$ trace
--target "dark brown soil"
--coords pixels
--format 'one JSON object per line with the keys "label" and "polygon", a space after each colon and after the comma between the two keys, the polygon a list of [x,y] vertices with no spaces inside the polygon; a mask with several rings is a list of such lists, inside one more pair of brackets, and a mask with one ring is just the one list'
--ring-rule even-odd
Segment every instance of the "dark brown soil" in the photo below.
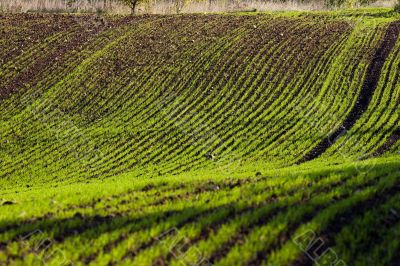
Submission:
{"label": "dark brown soil", "polygon": [[301,159],[297,163],[301,163],[312,160],[318,157],[326,151],[331,146],[335,143],[336,139],[347,132],[358,120],[368,107],[378,83],[381,71],[382,68],[386,59],[392,50],[398,38],[400,31],[400,22],[396,21],[389,24],[384,37],[380,45],[373,56],[372,61],[367,70],[366,76],[359,95],[355,104],[341,126],[323,140]]}
{"label": "dark brown soil", "polygon": [[374,152],[373,156],[378,156],[382,155],[386,152],[389,151],[392,146],[397,143],[397,142],[400,138],[400,128],[399,128],[395,130],[381,146]]}

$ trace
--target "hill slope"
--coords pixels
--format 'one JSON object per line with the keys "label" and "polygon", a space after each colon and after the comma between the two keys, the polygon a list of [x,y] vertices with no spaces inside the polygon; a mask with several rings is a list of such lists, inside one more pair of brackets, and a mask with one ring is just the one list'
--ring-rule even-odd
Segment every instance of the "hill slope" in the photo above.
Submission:
{"label": "hill slope", "polygon": [[[312,263],[308,255],[316,250],[297,239],[310,231],[344,262],[361,265],[396,265],[400,260],[399,224],[400,132],[399,36],[400,24],[384,10],[367,12],[197,15],[94,18],[87,16],[35,15],[0,15],[0,22],[0,131],[0,192],[3,199],[0,216],[0,261],[10,263],[42,261],[53,263],[68,261],[85,264],[103,265],[121,263],[132,265],[208,263],[222,265],[304,265]],[[42,238],[51,240],[48,248],[40,245]],[[185,243],[183,249],[176,246],[176,236]],[[327,254],[319,263],[333,258]]]}

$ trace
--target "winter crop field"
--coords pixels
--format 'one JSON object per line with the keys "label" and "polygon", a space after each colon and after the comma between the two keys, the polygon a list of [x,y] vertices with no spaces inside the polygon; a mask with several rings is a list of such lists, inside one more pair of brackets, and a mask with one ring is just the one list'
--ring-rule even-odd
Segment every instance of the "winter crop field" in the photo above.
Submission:
{"label": "winter crop field", "polygon": [[355,9],[338,11],[293,12],[112,16],[45,14],[0,14],[0,265],[243,265],[290,266],[400,265],[400,17],[390,9]]}

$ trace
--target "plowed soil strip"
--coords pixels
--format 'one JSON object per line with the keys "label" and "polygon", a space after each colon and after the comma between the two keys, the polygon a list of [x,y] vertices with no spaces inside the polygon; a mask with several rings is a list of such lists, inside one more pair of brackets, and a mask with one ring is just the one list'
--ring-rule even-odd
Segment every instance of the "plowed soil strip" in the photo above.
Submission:
{"label": "plowed soil strip", "polygon": [[297,163],[301,163],[312,160],[318,157],[328,149],[335,141],[339,136],[351,128],[361,116],[367,108],[371,100],[378,83],[382,68],[386,59],[392,50],[396,42],[400,32],[400,21],[390,23],[387,29],[383,40],[373,56],[371,64],[368,67],[364,81],[360,93],[354,106],[341,126],[325,138],[315,147],[301,159]]}
{"label": "plowed soil strip", "polygon": [[374,157],[380,156],[391,149],[391,147],[395,145],[400,138],[400,128],[399,128],[395,130],[388,138],[373,154]]}

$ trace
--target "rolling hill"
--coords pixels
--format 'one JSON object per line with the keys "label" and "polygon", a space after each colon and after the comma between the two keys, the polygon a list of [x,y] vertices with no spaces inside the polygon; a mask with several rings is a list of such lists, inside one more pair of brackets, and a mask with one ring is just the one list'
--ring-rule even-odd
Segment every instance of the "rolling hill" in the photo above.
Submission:
{"label": "rolling hill", "polygon": [[0,14],[0,264],[29,265],[179,265],[398,265],[400,261],[400,21],[389,9],[366,9],[353,11],[159,15],[97,17],[86,15]]}

